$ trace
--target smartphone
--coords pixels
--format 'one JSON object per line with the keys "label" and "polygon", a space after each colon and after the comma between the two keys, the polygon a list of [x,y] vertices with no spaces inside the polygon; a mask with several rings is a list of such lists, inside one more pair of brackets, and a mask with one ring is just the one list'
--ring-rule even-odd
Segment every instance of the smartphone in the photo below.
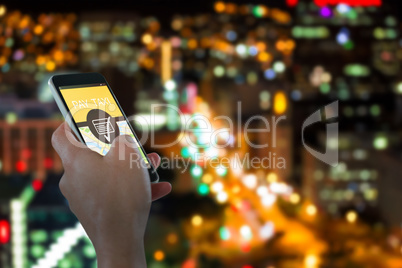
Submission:
{"label": "smartphone", "polygon": [[120,135],[130,135],[134,140],[139,149],[141,157],[149,171],[151,182],[158,182],[159,178],[155,168],[149,160],[134,131],[105,78],[100,73],[81,73],[77,74],[53,75],[48,82],[55,100],[64,117],[79,140],[85,144],[92,150],[104,156],[110,149],[112,143],[115,138]]}

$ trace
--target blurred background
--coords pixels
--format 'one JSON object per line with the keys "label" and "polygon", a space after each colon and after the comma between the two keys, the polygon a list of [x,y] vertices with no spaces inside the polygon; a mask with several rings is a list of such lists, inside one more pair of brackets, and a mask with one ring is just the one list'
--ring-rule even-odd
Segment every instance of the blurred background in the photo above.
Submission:
{"label": "blurred background", "polygon": [[[64,2],[34,2],[22,5],[15,1],[5,1],[0,6],[0,267],[60,267],[65,268],[96,267],[96,254],[57,187],[63,171],[61,162],[49,143],[52,133],[63,120],[47,85],[50,76],[61,73],[100,72],[106,77],[127,115],[149,118],[152,104],[171,104],[189,117],[200,113],[210,118],[221,115],[233,117],[236,131],[221,136],[233,145],[222,149],[192,147],[183,142],[156,152],[168,158],[175,156],[193,163],[189,169],[162,167],[159,172],[161,178],[174,184],[172,193],[153,204],[145,240],[148,266],[156,268],[171,267],[191,268],[195,267],[284,268],[353,267],[402,268],[402,182],[399,171],[402,161],[402,45],[399,1],[373,0],[295,0],[223,2],[219,1],[153,1],[103,4],[73,0]],[[313,157],[302,145],[301,128],[305,119],[315,111],[339,99],[339,165],[332,167]],[[251,133],[249,139],[256,144],[270,143],[270,148],[250,149],[240,131],[250,117],[260,115],[271,120],[272,116],[287,116],[276,127],[276,147],[271,146],[272,133]],[[202,162],[192,161],[196,153],[204,153],[213,159],[246,155],[271,158],[270,168],[220,166],[212,168]],[[162,108],[157,111],[153,124],[157,144],[166,144],[181,136],[178,115]],[[306,128],[305,136],[308,146],[325,152],[326,122],[322,121]],[[150,126],[134,120],[134,127],[140,137]],[[201,145],[207,137],[196,131],[190,135]],[[261,128],[262,121],[254,120],[249,125]],[[215,129],[225,127],[221,120],[213,124]],[[148,152],[154,151],[148,143],[143,145]]]}

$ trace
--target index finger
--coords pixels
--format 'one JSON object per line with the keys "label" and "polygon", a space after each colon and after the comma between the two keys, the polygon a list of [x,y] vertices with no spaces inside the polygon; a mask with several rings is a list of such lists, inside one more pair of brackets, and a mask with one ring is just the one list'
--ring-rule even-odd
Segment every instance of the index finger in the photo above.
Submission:
{"label": "index finger", "polygon": [[89,150],[86,145],[78,141],[74,135],[70,127],[64,122],[59,126],[53,134],[51,139],[52,145],[64,163],[65,161],[77,156],[78,153],[83,153],[83,151]]}

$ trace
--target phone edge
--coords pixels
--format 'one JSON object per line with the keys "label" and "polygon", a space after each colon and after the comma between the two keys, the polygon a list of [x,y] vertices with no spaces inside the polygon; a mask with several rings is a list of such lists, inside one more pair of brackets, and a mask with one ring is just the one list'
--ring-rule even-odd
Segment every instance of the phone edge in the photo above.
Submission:
{"label": "phone edge", "polygon": [[76,136],[80,141],[81,142],[85,144],[85,142],[82,138],[80,134],[79,135],[78,130],[74,123],[73,124],[72,119],[68,114],[68,112],[53,82],[53,77],[55,76],[53,76],[48,80],[48,84],[51,90],[53,96],[59,109],[61,112],[65,120],[69,126],[73,131]]}
{"label": "phone edge", "polygon": [[[53,82],[53,78],[58,75],[54,75],[49,78],[48,83],[50,89],[58,107],[67,123],[73,131],[76,136],[82,143],[86,145],[84,140],[82,138],[80,133],[76,126],[72,121],[73,119],[69,115],[69,113],[65,106],[63,101],[60,96],[60,95]],[[101,73],[95,73],[102,77],[107,85],[111,93],[119,107],[132,132],[136,136],[134,129],[132,127],[128,121],[126,116],[111,88],[107,81]],[[147,156],[146,156],[151,165],[153,169],[147,169],[151,177],[153,172],[157,178],[154,180],[150,180],[151,183],[155,183],[159,182],[159,175],[156,170],[156,167],[152,163]],[[143,148],[142,144],[138,143],[141,148],[138,148],[143,151],[147,155]]]}

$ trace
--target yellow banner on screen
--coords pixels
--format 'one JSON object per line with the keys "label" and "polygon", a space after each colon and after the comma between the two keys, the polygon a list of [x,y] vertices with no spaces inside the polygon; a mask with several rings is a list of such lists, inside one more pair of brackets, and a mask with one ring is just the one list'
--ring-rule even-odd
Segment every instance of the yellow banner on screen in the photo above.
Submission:
{"label": "yellow banner on screen", "polygon": [[93,109],[98,109],[102,110],[106,112],[113,117],[118,117],[123,116],[111,93],[109,89],[105,84],[105,86],[83,87],[80,88],[66,89],[61,90],[64,99],[76,123],[87,122],[87,113]]}

